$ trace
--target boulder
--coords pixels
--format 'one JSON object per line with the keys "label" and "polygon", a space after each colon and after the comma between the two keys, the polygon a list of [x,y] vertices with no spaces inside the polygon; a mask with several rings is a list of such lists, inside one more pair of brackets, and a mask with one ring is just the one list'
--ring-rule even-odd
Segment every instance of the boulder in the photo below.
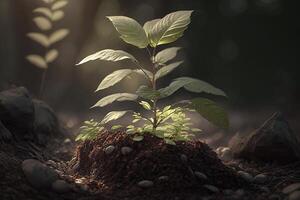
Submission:
{"label": "boulder", "polygon": [[0,119],[5,127],[15,136],[22,138],[31,138],[32,136],[34,120],[34,108],[32,100],[27,89],[23,87],[20,87],[0,92]]}
{"label": "boulder", "polygon": [[40,144],[46,144],[49,138],[59,134],[60,132],[60,127],[59,122],[55,113],[52,108],[42,101],[33,99],[34,111],[34,131],[37,137]]}
{"label": "boulder", "polygon": [[12,135],[9,130],[7,130],[5,126],[2,124],[1,119],[0,122],[0,142],[3,141],[8,141],[12,139]]}
{"label": "boulder", "polygon": [[296,161],[300,160],[300,145],[299,138],[290,128],[288,123],[280,112],[273,114],[271,118],[266,121],[261,127],[246,137],[235,136],[231,141],[230,144],[233,155],[236,158],[240,158],[249,160],[269,162],[274,162],[283,163]]}

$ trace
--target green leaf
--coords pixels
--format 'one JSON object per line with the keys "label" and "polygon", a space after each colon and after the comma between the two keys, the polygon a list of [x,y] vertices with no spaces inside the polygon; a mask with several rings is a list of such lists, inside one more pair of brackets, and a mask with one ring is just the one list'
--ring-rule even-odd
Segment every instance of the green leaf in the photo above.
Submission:
{"label": "green leaf", "polygon": [[136,94],[137,94],[141,97],[145,99],[151,100],[156,99],[158,99],[160,97],[160,93],[158,91],[154,91],[153,89],[148,87],[148,86],[143,85],[141,86],[140,86],[136,92]]}
{"label": "green leaf", "polygon": [[51,50],[46,53],[45,59],[47,63],[50,63],[54,61],[58,56],[58,51],[55,49],[53,49]]}
{"label": "green leaf", "polygon": [[152,109],[150,104],[149,103],[145,101],[142,101],[138,103],[143,107],[143,108],[147,110],[151,110]]}
{"label": "green leaf", "polygon": [[47,18],[43,17],[35,17],[33,20],[39,29],[40,29],[44,31],[50,30],[52,28],[52,24],[51,23]]}
{"label": "green leaf", "polygon": [[141,69],[138,69],[134,70],[134,72],[140,75],[145,76],[145,72],[152,81],[153,75],[153,73],[145,69],[143,69],[143,72]]}
{"label": "green leaf", "polygon": [[64,12],[60,10],[56,11],[55,11],[52,16],[51,18],[53,21],[57,21],[61,20],[64,16]]}
{"label": "green leaf", "polygon": [[49,43],[52,44],[56,43],[56,42],[60,41],[66,37],[69,33],[69,30],[67,29],[61,29],[59,30],[58,30],[51,34],[49,38]]}
{"label": "green leaf", "polygon": [[134,142],[135,141],[138,142],[143,140],[144,138],[145,137],[140,135],[136,135],[132,138]]}
{"label": "green leaf", "polygon": [[113,94],[105,97],[100,100],[93,106],[92,107],[92,108],[97,107],[103,107],[114,102],[115,101],[121,102],[122,101],[135,101],[138,97],[139,96],[135,94],[125,93],[116,93],[118,94]]}
{"label": "green leaf", "polygon": [[193,11],[178,11],[169,14],[156,23],[149,33],[149,37],[151,41],[152,46],[155,47],[158,45],[167,44],[175,41],[182,36],[187,27],[190,23],[191,19],[191,15]]}
{"label": "green leaf", "polygon": [[101,122],[101,124],[105,124],[111,121],[116,120],[124,116],[128,111],[112,111],[110,112],[105,116]]}
{"label": "green leaf", "polygon": [[145,31],[151,46],[153,47],[154,44],[151,43],[152,39],[151,41],[150,35],[149,35],[152,29],[157,22],[161,20],[160,18],[158,19],[151,20],[149,21],[144,24],[143,28]]}
{"label": "green leaf", "polygon": [[191,92],[199,93],[204,92],[210,94],[222,96],[227,96],[223,91],[215,87],[208,83],[201,80],[196,79],[188,77],[183,77],[176,79],[179,81],[184,81],[191,82],[184,86],[185,89]]}
{"label": "green leaf", "polygon": [[68,4],[68,2],[64,0],[59,0],[61,1],[57,1],[57,2],[53,4],[52,9],[52,10],[56,10],[60,9],[64,7]]}
{"label": "green leaf", "polygon": [[177,52],[182,48],[179,47],[170,47],[172,48],[168,48],[159,52],[155,57],[155,62],[162,64],[164,64],[173,59],[177,56]]}
{"label": "green leaf", "polygon": [[229,125],[229,122],[227,114],[225,110],[217,105],[216,103],[208,99],[204,98],[198,98],[191,100],[191,108],[195,109],[196,111],[206,119],[215,125],[219,127],[224,129],[228,129]]}
{"label": "green leaf", "polygon": [[123,127],[122,125],[115,125],[111,127],[111,130],[115,130],[119,129]]}
{"label": "green leaf", "polygon": [[98,87],[96,91],[102,90],[112,86],[119,82],[129,75],[134,71],[130,69],[122,69],[120,70],[115,71],[104,78]]}
{"label": "green leaf", "polygon": [[176,62],[165,66],[158,70],[156,74],[155,75],[155,80],[156,80],[164,76],[165,76],[171,72],[175,69],[184,62],[182,61],[178,61],[180,62]]}
{"label": "green leaf", "polygon": [[108,17],[107,17],[113,24],[117,31],[119,32],[120,36],[126,43],[131,44],[140,48],[144,48],[148,46],[148,39],[144,30],[139,23],[135,20],[131,18],[124,16],[110,16]]}
{"label": "green leaf", "polygon": [[28,61],[34,65],[39,68],[46,69],[48,68],[48,66],[46,62],[43,57],[42,57],[38,55],[28,55],[26,58]]}
{"label": "green leaf", "polygon": [[171,95],[181,88],[183,87],[187,90],[191,92],[199,93],[204,92],[210,94],[224,96],[226,96],[226,94],[221,90],[203,81],[196,79],[188,77],[181,77],[176,79],[168,86],[159,90],[160,94],[161,92],[161,97],[165,98]]}
{"label": "green leaf", "polygon": [[52,13],[50,9],[46,7],[39,7],[41,8],[37,8],[32,12],[37,13],[39,13],[44,15],[50,19],[52,18]]}
{"label": "green leaf", "polygon": [[176,145],[176,144],[173,140],[165,138],[164,140],[166,144],[172,145]]}
{"label": "green leaf", "polygon": [[32,32],[34,33],[28,33],[27,36],[34,41],[40,44],[44,47],[49,47],[50,43],[50,42],[47,36],[43,34],[39,33]]}
{"label": "green leaf", "polygon": [[136,62],[138,61],[133,57],[133,56],[126,52],[121,50],[117,50],[107,49],[106,50],[102,50],[89,56],[85,58],[79,63],[76,65],[80,65],[87,62],[91,61],[96,60],[113,61],[119,61],[128,59],[133,61]]}

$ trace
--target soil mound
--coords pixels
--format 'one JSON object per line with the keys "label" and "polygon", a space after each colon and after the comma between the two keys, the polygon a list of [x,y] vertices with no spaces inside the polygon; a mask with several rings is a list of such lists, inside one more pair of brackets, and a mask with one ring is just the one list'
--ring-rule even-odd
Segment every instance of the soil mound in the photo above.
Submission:
{"label": "soil mound", "polygon": [[[219,189],[234,189],[245,185],[244,181],[237,177],[236,173],[230,168],[225,166],[219,159],[214,151],[213,151],[204,143],[199,140],[188,142],[177,142],[177,146],[165,144],[160,138],[146,134],[143,141],[139,142],[132,141],[126,133],[120,132],[115,133],[105,132],[95,140],[91,141],[87,141],[78,146],[76,156],[71,163],[73,172],[79,176],[83,176],[100,181],[102,186],[104,185],[114,191],[119,190],[125,191],[128,193],[142,193],[146,195],[150,193],[162,194],[171,193],[173,197],[177,194],[183,192],[185,193],[190,191],[201,195],[215,191],[208,185],[216,186]],[[121,193],[126,196],[124,192]]]}

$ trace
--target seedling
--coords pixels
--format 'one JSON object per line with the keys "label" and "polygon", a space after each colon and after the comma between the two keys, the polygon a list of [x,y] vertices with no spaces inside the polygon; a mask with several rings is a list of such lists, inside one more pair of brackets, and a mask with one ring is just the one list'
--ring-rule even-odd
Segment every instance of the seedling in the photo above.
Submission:
{"label": "seedling", "polygon": [[28,37],[39,44],[45,48],[45,55],[29,54],[31,55],[26,56],[26,59],[35,66],[42,69],[43,73],[41,82],[39,95],[42,96],[43,91],[46,78],[47,71],[49,64],[54,62],[57,58],[59,54],[58,50],[52,47],[56,43],[64,39],[69,33],[69,29],[55,29],[54,27],[55,23],[63,19],[65,15],[64,11],[62,9],[68,4],[68,0],[41,0],[45,5],[45,6],[34,9],[33,13],[38,15],[33,18],[33,21],[40,31],[41,32],[31,32],[27,34]]}
{"label": "seedling", "polygon": [[[182,101],[162,108],[158,108],[158,103],[161,99],[166,98],[172,95],[181,88],[194,93],[205,93],[222,96],[227,96],[223,91],[203,81],[189,77],[180,77],[172,81],[169,86],[160,88],[157,83],[162,78],[170,73],[182,64],[182,61],[178,62],[171,62],[176,56],[180,48],[176,47],[168,48],[156,53],[158,47],[162,45],[171,43],[182,37],[184,33],[191,21],[191,15],[193,11],[178,11],[169,14],[161,19],[157,19],[146,22],[143,27],[138,22],[131,18],[123,16],[113,16],[107,17],[112,23],[119,33],[122,40],[141,49],[145,49],[148,53],[152,64],[149,68],[144,67],[133,55],[121,50],[114,50],[110,49],[102,50],[83,59],[78,65],[80,65],[90,61],[99,60],[111,61],[115,62],[125,60],[131,60],[136,67],[132,69],[123,69],[115,71],[104,78],[98,87],[96,91],[101,91],[115,85],[127,77],[133,74],[137,74],[143,76],[147,81],[149,85],[142,85],[137,89],[136,93],[118,93],[107,96],[99,100],[93,107],[103,107],[116,101],[120,102],[125,101],[136,101],[147,111],[151,113],[150,117],[141,113],[127,110],[123,111],[110,111],[99,123],[93,120],[85,122],[85,126],[81,127],[81,133],[78,135],[77,140],[93,139],[105,128],[107,123],[122,117],[127,113],[131,113],[133,119],[132,123],[126,127],[126,132],[131,135],[133,140],[138,141],[143,140],[144,134],[151,134],[163,139],[167,144],[175,144],[176,141],[185,141],[190,140],[199,129],[191,128],[191,119],[186,116],[185,112],[198,112],[209,121],[222,128],[226,129],[228,126],[228,119],[225,111],[211,100],[204,98],[198,98]],[[116,125],[111,127],[112,131],[118,129],[123,126]],[[138,127],[137,123],[142,124]]]}

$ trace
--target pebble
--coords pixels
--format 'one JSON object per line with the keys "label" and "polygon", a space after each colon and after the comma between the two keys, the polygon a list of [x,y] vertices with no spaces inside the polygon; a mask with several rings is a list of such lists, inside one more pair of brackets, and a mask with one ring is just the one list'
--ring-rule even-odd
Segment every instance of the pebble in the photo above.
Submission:
{"label": "pebble", "polygon": [[248,182],[252,182],[253,180],[253,176],[250,174],[244,171],[238,171],[237,174],[246,181]]}
{"label": "pebble", "polygon": [[194,172],[194,173],[196,177],[200,179],[201,180],[207,180],[208,178],[204,173],[197,171]]}
{"label": "pebble", "polygon": [[46,165],[37,160],[33,159],[27,159],[22,162],[22,169],[27,179],[31,184],[32,185],[37,188],[50,188],[53,182],[57,180],[58,178],[58,174],[52,169]]}
{"label": "pebble", "polygon": [[70,138],[66,138],[64,141],[64,144],[68,145],[72,143],[71,139]]}
{"label": "pebble", "polygon": [[153,186],[154,184],[152,181],[148,180],[145,180],[138,182],[138,186],[142,187],[143,188],[149,188]]}
{"label": "pebble", "polygon": [[270,189],[268,187],[262,186],[264,187],[260,187],[260,189],[262,192],[267,194],[270,193]]}
{"label": "pebble", "polygon": [[233,194],[233,190],[229,189],[226,189],[222,192],[226,195],[230,195]]}
{"label": "pebble", "polygon": [[289,194],[297,190],[300,190],[300,183],[294,183],[292,184],[291,184],[285,187],[282,191],[284,194]]}
{"label": "pebble", "polygon": [[185,154],[181,154],[180,157],[180,158],[183,162],[187,162],[188,158]]}
{"label": "pebble", "polygon": [[259,174],[255,176],[253,180],[254,182],[258,184],[262,184],[266,182],[268,179],[269,178],[265,175],[263,174]]}
{"label": "pebble", "polygon": [[129,154],[134,150],[130,147],[125,147],[127,146],[123,147],[122,146],[121,151],[122,155],[127,155]]}
{"label": "pebble", "polygon": [[57,180],[53,183],[52,184],[52,188],[55,192],[60,193],[66,193],[70,191],[71,189],[71,188],[70,184],[69,184],[63,180]]}
{"label": "pebble", "polygon": [[300,191],[294,191],[294,192],[290,194],[288,200],[300,200]]}
{"label": "pebble", "polygon": [[219,189],[215,186],[211,185],[203,185],[203,187],[214,193],[219,193]]}
{"label": "pebble", "polygon": [[115,146],[111,145],[107,147],[104,149],[104,152],[108,155],[112,153],[113,153],[114,149],[115,151]]}
{"label": "pebble", "polygon": [[168,181],[169,179],[169,177],[167,176],[160,176],[158,179],[161,181]]}
{"label": "pebble", "polygon": [[235,196],[240,197],[242,197],[245,193],[245,191],[243,189],[239,189],[235,191]]}

